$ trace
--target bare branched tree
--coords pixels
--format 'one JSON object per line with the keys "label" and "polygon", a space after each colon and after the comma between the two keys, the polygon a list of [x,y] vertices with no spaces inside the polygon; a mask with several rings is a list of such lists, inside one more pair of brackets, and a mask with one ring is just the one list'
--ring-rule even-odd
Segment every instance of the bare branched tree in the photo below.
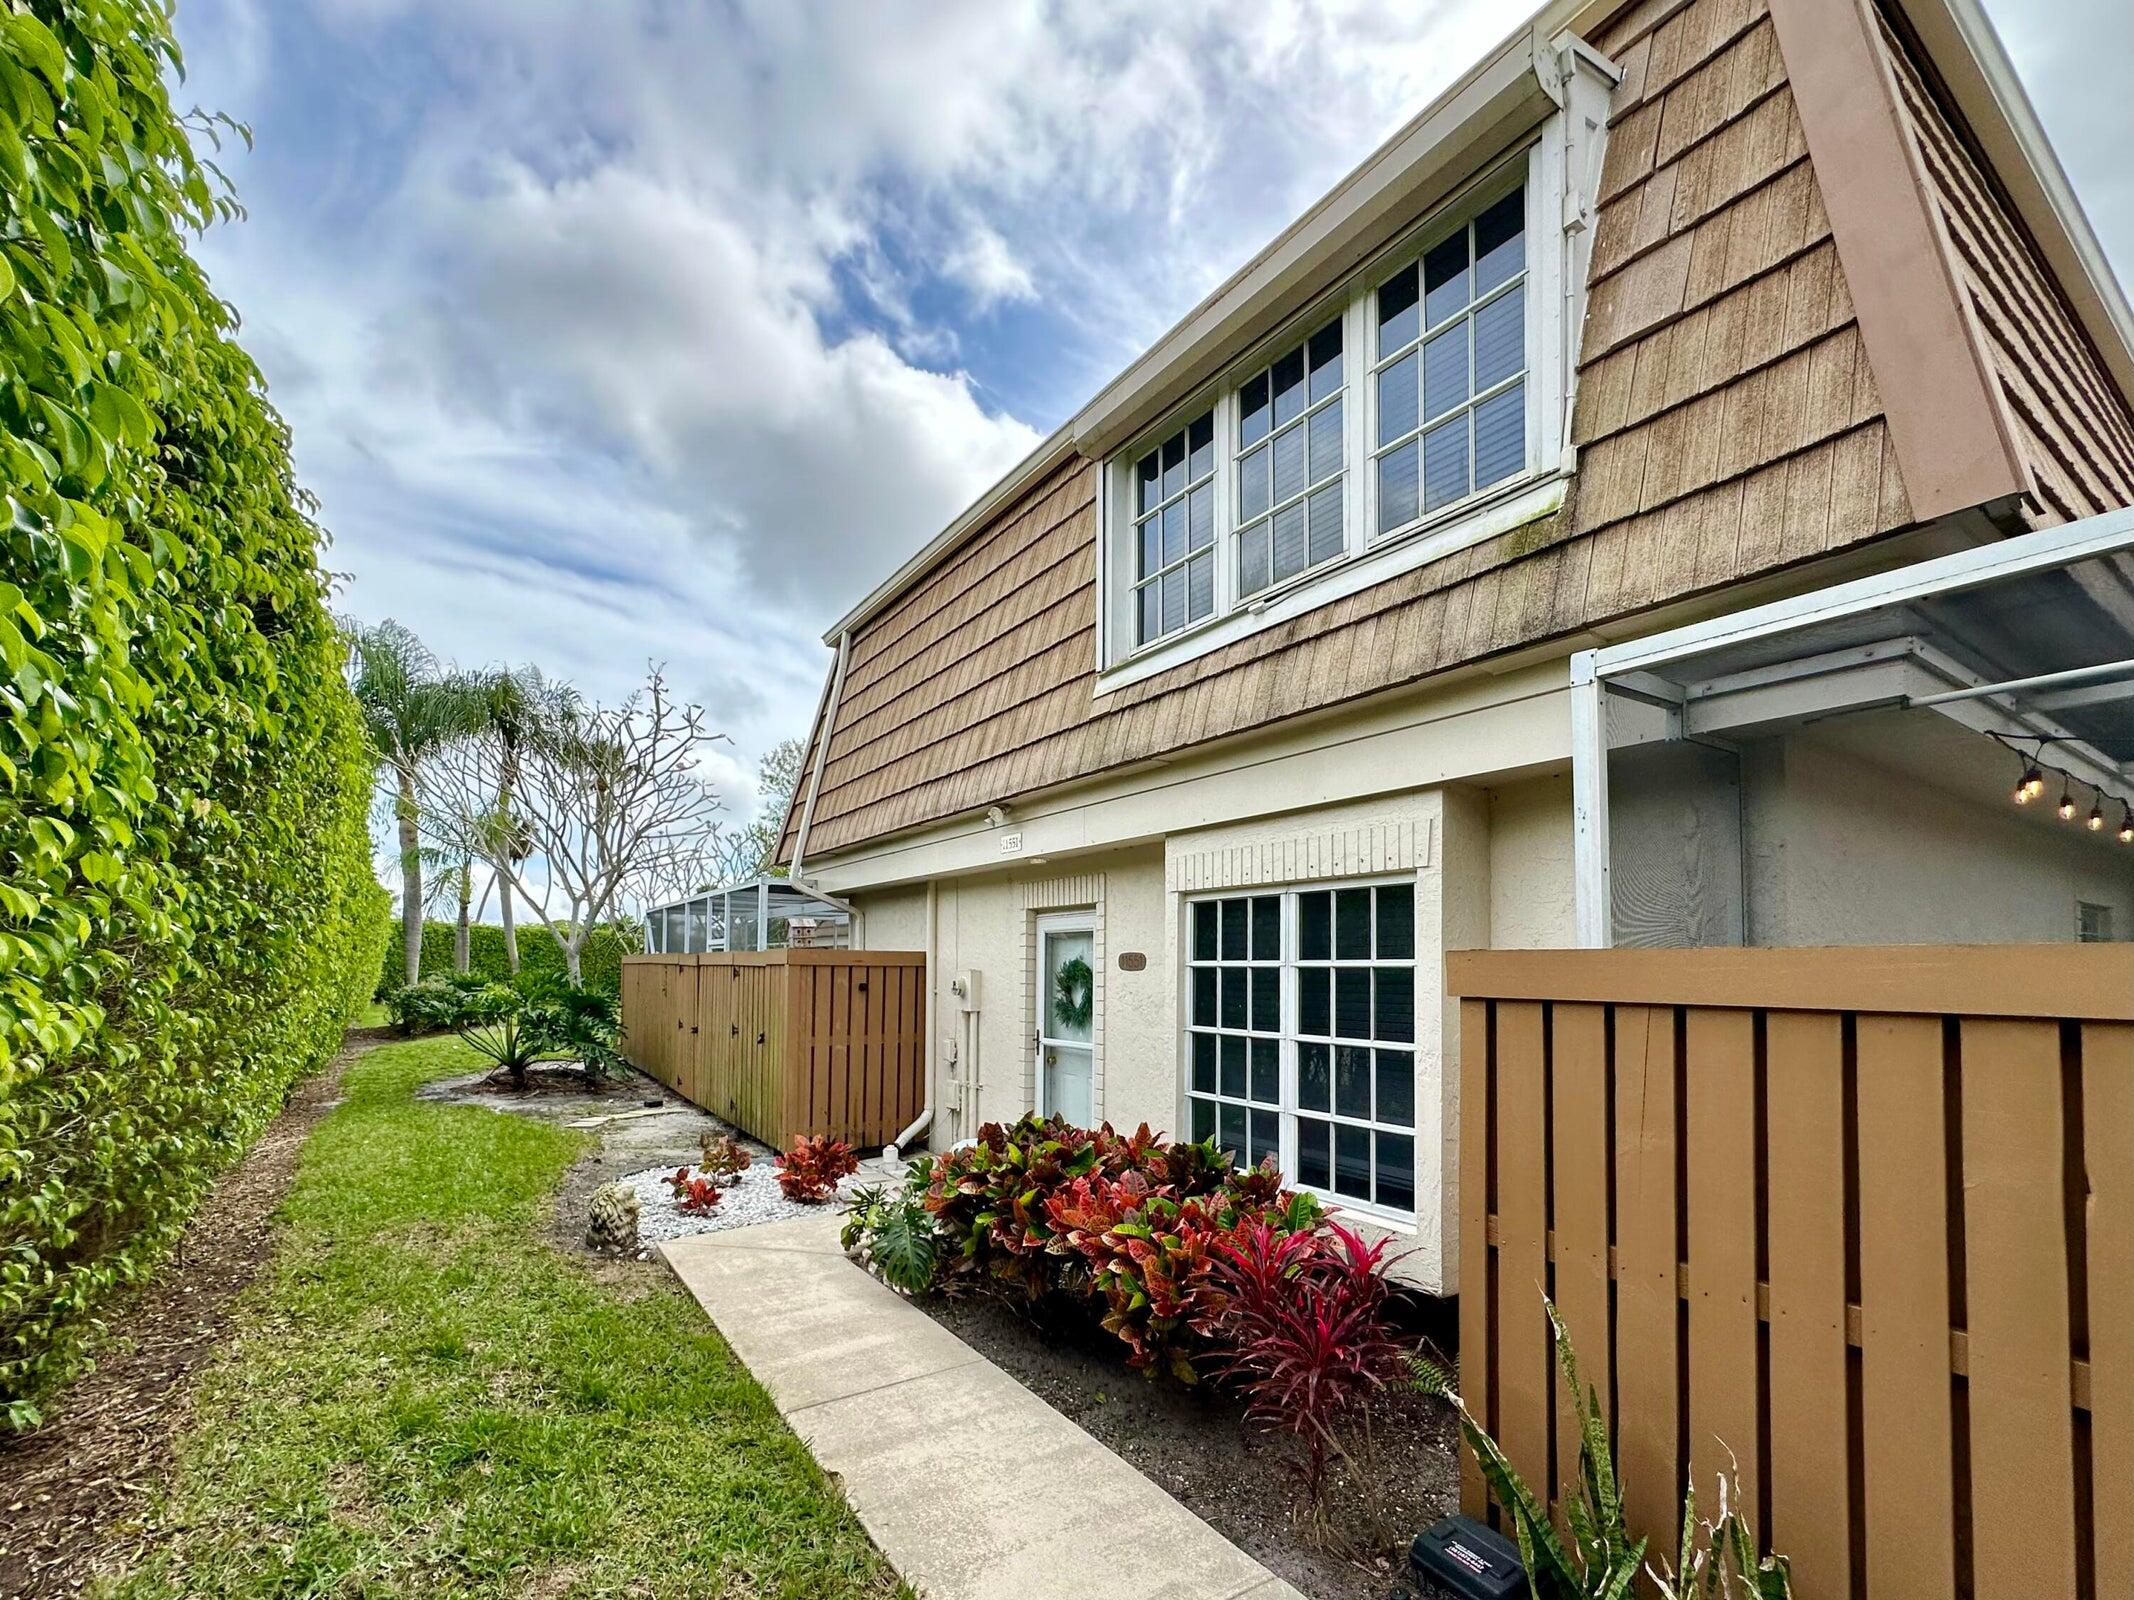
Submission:
{"label": "bare branched tree", "polygon": [[537,703],[505,733],[494,727],[459,741],[431,767],[427,814],[441,843],[483,859],[504,887],[533,907],[561,947],[571,982],[579,982],[581,953],[592,930],[656,887],[703,882],[723,839],[719,796],[699,770],[705,747],[723,737],[709,731],[702,707],[676,700],[655,668],[644,691],[612,709],[558,697]]}

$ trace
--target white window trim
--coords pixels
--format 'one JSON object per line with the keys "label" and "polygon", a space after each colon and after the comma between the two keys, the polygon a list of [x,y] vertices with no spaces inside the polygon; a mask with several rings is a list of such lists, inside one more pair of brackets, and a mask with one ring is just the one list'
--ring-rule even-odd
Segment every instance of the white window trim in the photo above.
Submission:
{"label": "white window trim", "polygon": [[[1355,272],[1259,341],[1210,382],[1107,457],[1100,472],[1098,559],[1098,697],[1146,679],[1252,634],[1549,514],[1563,505],[1575,459],[1568,427],[1575,377],[1575,332],[1583,310],[1583,279],[1605,123],[1606,85],[1597,80],[1545,121],[1532,139],[1478,174]],[[1372,316],[1376,285],[1518,182],[1526,189],[1527,470],[1381,537],[1376,537],[1374,331]],[[1338,309],[1343,320],[1344,552],[1248,598],[1239,597],[1236,550],[1237,388],[1246,377],[1329,320]],[[1215,432],[1216,609],[1212,616],[1144,645],[1135,643],[1132,467],[1143,453],[1203,411],[1213,409]],[[1572,77],[1585,58],[1573,53]]]}
{"label": "white window trim", "polygon": [[[1328,1110],[1303,1112],[1298,1104],[1298,1066],[1299,968],[1303,966],[1378,966],[1396,963],[1346,961],[1304,962],[1299,958],[1299,896],[1316,892],[1388,886],[1418,887],[1418,875],[1411,872],[1274,884],[1232,886],[1183,895],[1176,955],[1179,990],[1177,1123],[1184,1137],[1191,1137],[1192,1039],[1193,907],[1199,903],[1276,896],[1280,904],[1278,1055],[1278,1099],[1273,1109],[1278,1116],[1278,1156],[1285,1184],[1318,1198],[1331,1213],[1354,1216],[1397,1231],[1413,1232],[1419,1223],[1417,1210],[1398,1210],[1302,1183],[1297,1178],[1296,1119],[1301,1115],[1328,1122],[1356,1122]],[[1409,970],[1419,985],[1423,956],[1423,896],[1418,891],[1414,901],[1415,926]],[[1412,1107],[1422,1106],[1419,1036],[1406,1045],[1416,1077]],[[1419,1122],[1412,1122],[1405,1131],[1416,1141],[1416,1181],[1420,1188],[1421,1150]],[[1374,1131],[1402,1132],[1396,1125],[1368,1123]],[[1415,1031],[1422,1028],[1419,989]]]}

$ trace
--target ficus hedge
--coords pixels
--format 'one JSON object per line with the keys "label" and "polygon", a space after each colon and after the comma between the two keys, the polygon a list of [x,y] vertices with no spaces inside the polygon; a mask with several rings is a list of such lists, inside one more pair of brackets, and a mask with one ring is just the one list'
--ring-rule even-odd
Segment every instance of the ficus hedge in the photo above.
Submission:
{"label": "ficus hedge", "polygon": [[117,1295],[157,1261],[211,1181],[255,1136],[296,1076],[325,1059],[376,980],[387,901],[371,870],[366,820],[370,767],[325,598],[318,531],[292,478],[287,436],[222,304],[188,250],[188,236],[235,211],[206,158],[212,127],[175,116],[165,86],[180,74],[166,0],[16,0],[0,10],[0,451],[6,467],[0,574],[0,1414],[9,1429],[33,1424],[53,1386],[80,1367]]}
{"label": "ficus hedge", "polygon": [[[580,958],[583,987],[619,993],[621,958],[642,948],[642,930],[634,923],[597,925],[589,934]],[[567,970],[560,944],[537,923],[517,928],[521,978],[531,984],[548,977],[562,982]],[[469,971],[498,983],[510,982],[512,974],[501,925],[476,923],[470,927]],[[455,925],[449,921],[431,920],[423,928],[420,969],[423,979],[448,977],[453,973]],[[404,950],[396,939],[386,952],[376,981],[380,998],[405,984]]]}

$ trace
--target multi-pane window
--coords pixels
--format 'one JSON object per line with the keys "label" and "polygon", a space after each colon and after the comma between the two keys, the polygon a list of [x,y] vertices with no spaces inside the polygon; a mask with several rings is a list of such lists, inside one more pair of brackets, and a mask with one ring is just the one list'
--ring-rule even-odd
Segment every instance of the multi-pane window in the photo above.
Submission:
{"label": "multi-pane window", "polygon": [[1283,898],[1270,894],[1196,903],[1193,907],[1189,1036],[1191,1125],[1194,1140],[1216,1139],[1247,1165],[1257,1165],[1266,1155],[1280,1156]]}
{"label": "multi-pane window", "polygon": [[1305,1185],[1398,1211],[1414,1209],[1414,890],[1404,884],[1314,891],[1298,895],[1296,1055],[1296,1179]]}
{"label": "multi-pane window", "polygon": [[1212,1138],[1250,1164],[1276,1152],[1290,1180],[1338,1199],[1412,1212],[1415,1192],[1415,909],[1413,884],[1404,882],[1196,900],[1191,907],[1187,1043],[1189,1120],[1194,1139]]}
{"label": "multi-pane window", "polygon": [[1135,600],[1139,642],[1145,644],[1212,615],[1215,606],[1214,501],[1214,413],[1200,415],[1147,453],[1137,464],[1134,485],[1137,557]]}
{"label": "multi-pane window", "polygon": [[1338,317],[1242,384],[1238,399],[1237,593],[1248,597],[1344,552],[1343,487],[1344,458],[1342,325]]}
{"label": "multi-pane window", "polygon": [[1523,188],[1509,193],[1378,287],[1373,375],[1377,399],[1373,467],[1376,477],[1378,534],[1391,532],[1521,472],[1526,464],[1526,263]]}

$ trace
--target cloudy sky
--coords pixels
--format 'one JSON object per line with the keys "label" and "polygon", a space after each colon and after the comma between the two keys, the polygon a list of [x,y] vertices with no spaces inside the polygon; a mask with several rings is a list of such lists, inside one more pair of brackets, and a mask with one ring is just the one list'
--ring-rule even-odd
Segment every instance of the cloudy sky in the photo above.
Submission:
{"label": "cloudy sky", "polygon": [[[600,696],[620,697],[656,657],[731,735],[730,805],[745,816],[755,755],[805,729],[826,665],[822,629],[1499,36],[1522,9],[1498,0],[1254,0],[1252,4],[998,0],[179,0],[178,29],[190,72],[180,96],[250,123],[258,146],[225,160],[250,213],[201,247],[295,431],[300,474],[321,499],[348,612],[401,619],[462,665],[527,660]],[[2134,55],[2134,8],[2121,0],[1987,0],[2114,258],[2134,263],[2134,191],[2113,64]]]}

